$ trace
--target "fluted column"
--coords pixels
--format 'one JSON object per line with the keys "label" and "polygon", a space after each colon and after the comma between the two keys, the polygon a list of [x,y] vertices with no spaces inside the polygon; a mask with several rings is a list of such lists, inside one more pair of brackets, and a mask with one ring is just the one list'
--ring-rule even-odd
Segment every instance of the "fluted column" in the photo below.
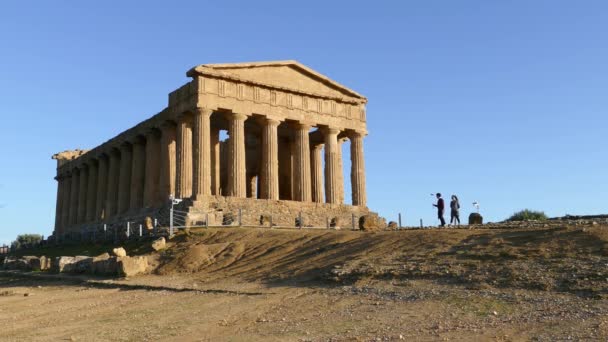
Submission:
{"label": "fluted column", "polygon": [[343,204],[344,202],[344,176],[343,159],[342,146],[344,142],[344,140],[339,138],[338,143],[337,153],[338,167],[338,203]]}
{"label": "fluted column", "polygon": [[322,156],[322,151],[323,145],[319,144],[311,147],[311,176],[312,196],[312,200],[317,203],[324,203],[323,184],[323,179]]}
{"label": "fluted column", "polygon": [[229,186],[231,196],[238,197],[246,197],[246,165],[245,140],[244,123],[247,117],[246,115],[238,113],[232,113],[229,117],[229,131],[228,133],[230,137],[229,142]]}
{"label": "fluted column", "polygon": [[120,162],[120,167],[118,185],[118,195],[117,214],[121,214],[125,212],[129,209],[130,200],[131,180],[131,174],[133,154],[131,144],[126,143],[121,145],[120,150],[121,157]]}
{"label": "fluted column", "polygon": [[280,122],[278,120],[267,118],[263,124],[262,143],[262,159],[260,185],[260,197],[264,199],[279,200],[279,172],[278,149],[278,138],[277,129]]}
{"label": "fluted column", "polygon": [[359,132],[355,132],[351,134],[350,140],[351,142],[350,148],[351,162],[351,177],[352,199],[352,205],[359,206],[366,206],[366,195],[365,172],[365,167],[363,147],[363,134]]}
{"label": "fluted column", "polygon": [[176,126],[170,122],[166,122],[161,127],[161,160],[160,183],[159,187],[160,189],[160,203],[166,202],[171,195],[175,195],[176,191],[175,183],[176,175]]}
{"label": "fluted column", "polygon": [[63,199],[62,201],[61,224],[61,233],[65,232],[66,227],[70,226],[70,211],[71,201],[70,197],[71,193],[71,187],[72,177],[71,173],[64,175],[64,188],[62,194]]}
{"label": "fluted column", "polygon": [[69,226],[76,224],[78,216],[79,193],[80,175],[80,170],[76,168],[72,170],[71,188],[70,193]]}
{"label": "fluted column", "polygon": [[312,200],[311,187],[311,177],[309,133],[311,126],[306,124],[299,123],[295,125],[295,154],[294,158],[295,170],[294,174],[295,176],[295,200],[298,201],[309,202]]}
{"label": "fluted column", "polygon": [[106,201],[106,214],[104,218],[106,220],[118,214],[118,190],[120,174],[120,166],[121,162],[120,155],[117,150],[112,150],[109,154],[109,161],[107,190]]}
{"label": "fluted column", "polygon": [[77,216],[77,224],[81,224],[85,221],[87,204],[86,205],[87,199],[88,175],[88,167],[84,164],[80,170],[79,183],[78,207]]}
{"label": "fluted column", "polygon": [[162,203],[158,201],[159,195],[160,158],[161,154],[160,143],[160,137],[157,130],[151,130],[146,133],[145,164],[145,175],[144,198],[143,203],[144,207],[153,207]]}
{"label": "fluted column", "polygon": [[210,117],[212,113],[212,110],[205,108],[197,108],[194,113],[193,151],[194,161],[194,166],[193,171],[194,175],[193,180],[193,196],[197,197],[209,195],[211,194],[211,152],[210,129]]}
{"label": "fluted column", "polygon": [[88,165],[89,165],[88,178],[86,206],[85,222],[92,222],[95,218],[95,213],[97,196],[96,189],[97,191],[98,173],[98,164],[96,160],[91,160]]}
{"label": "fluted column", "polygon": [[326,128],[324,132],[325,137],[325,195],[326,203],[330,203],[335,204],[339,203],[339,193],[338,195],[339,187],[339,163],[338,144],[337,137],[339,130],[332,128]]}
{"label": "fluted column", "polygon": [[134,142],[132,146],[133,155],[132,160],[131,171],[130,192],[129,209],[134,211],[142,208],[143,206],[144,183],[145,179],[145,159],[146,155],[145,150],[145,140],[137,138]]}
{"label": "fluted column", "polygon": [[177,135],[176,133],[177,146],[176,150],[177,156],[177,161],[176,170],[177,174],[176,183],[176,198],[186,198],[191,197],[192,193],[192,136],[192,126],[187,116],[183,115],[179,119],[177,127]]}
{"label": "fluted column", "polygon": [[65,185],[65,178],[59,174],[55,179],[57,180],[57,186],[56,209],[55,224],[54,233],[57,235],[61,233],[62,215],[63,197],[64,197],[63,193]]}
{"label": "fluted column", "polygon": [[210,130],[210,147],[211,169],[211,190],[213,195],[219,196],[220,194],[221,183],[220,174],[220,144],[219,135],[220,131],[219,128],[213,127]]}
{"label": "fluted column", "polygon": [[96,201],[95,215],[94,220],[97,221],[104,219],[107,216],[106,211],[106,206],[108,189],[108,176],[109,172],[108,167],[108,158],[105,156],[100,156],[98,162],[98,177],[96,191],[97,196]]}

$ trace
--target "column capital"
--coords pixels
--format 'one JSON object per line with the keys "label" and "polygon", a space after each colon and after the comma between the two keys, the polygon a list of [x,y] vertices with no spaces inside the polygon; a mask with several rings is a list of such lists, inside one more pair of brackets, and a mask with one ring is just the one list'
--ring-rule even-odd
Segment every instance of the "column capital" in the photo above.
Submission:
{"label": "column capital", "polygon": [[233,112],[229,113],[228,117],[233,120],[241,120],[243,121],[247,119],[248,117],[248,115],[243,113],[242,113]]}
{"label": "column capital", "polygon": [[341,130],[337,128],[333,127],[325,127],[321,129],[324,134],[339,134]]}
{"label": "column capital", "polygon": [[196,107],[196,108],[194,111],[195,114],[198,115],[205,115],[209,116],[213,113],[213,109],[205,107]]}
{"label": "column capital", "polygon": [[314,125],[313,123],[305,121],[297,121],[293,123],[293,125],[294,127],[300,129],[305,129],[310,130]]}
{"label": "column capital", "polygon": [[321,150],[324,146],[323,142],[318,144],[311,144],[310,147],[311,150]]}
{"label": "column capital", "polygon": [[368,134],[367,131],[361,130],[348,130],[346,134],[349,138],[365,137]]}

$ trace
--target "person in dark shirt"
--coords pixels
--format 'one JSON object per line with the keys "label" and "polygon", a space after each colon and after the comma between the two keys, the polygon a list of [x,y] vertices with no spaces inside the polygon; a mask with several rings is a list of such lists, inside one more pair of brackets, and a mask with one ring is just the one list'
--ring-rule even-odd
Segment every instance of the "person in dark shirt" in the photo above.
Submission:
{"label": "person in dark shirt", "polygon": [[451,198],[450,206],[451,210],[451,219],[450,224],[453,225],[457,222],[458,226],[460,225],[459,212],[460,204],[459,206],[459,201],[456,195],[452,195]]}
{"label": "person in dark shirt", "polygon": [[441,197],[441,194],[439,193],[436,194],[437,199],[437,203],[432,205],[438,208],[438,219],[440,220],[441,224],[440,226],[443,227],[445,226],[444,211],[445,206],[444,205],[444,201]]}

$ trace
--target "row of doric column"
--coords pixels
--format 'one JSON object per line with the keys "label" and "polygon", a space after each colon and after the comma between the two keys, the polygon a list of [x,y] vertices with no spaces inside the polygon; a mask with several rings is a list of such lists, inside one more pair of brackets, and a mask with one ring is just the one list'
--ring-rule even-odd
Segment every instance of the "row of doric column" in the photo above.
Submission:
{"label": "row of doric column", "polygon": [[[245,122],[248,116],[240,113],[231,113],[225,116],[228,121],[227,162],[227,191],[220,190],[220,152],[219,129],[211,126],[212,110],[198,107],[191,115],[179,115],[176,123],[166,122],[160,126],[95,156],[90,157],[71,169],[57,176],[58,184],[56,219],[56,230],[61,233],[67,227],[79,224],[107,220],[113,217],[145,208],[161,206],[171,194],[178,198],[197,198],[208,195],[225,195],[246,198],[252,187],[248,185],[246,165]],[[338,204],[344,203],[342,160],[340,130],[330,127],[322,128],[323,142],[311,144],[309,124],[297,123],[293,125],[295,139],[291,149],[292,199],[299,201]],[[261,120],[261,160],[256,198],[279,200],[279,145],[278,128],[281,121],[267,117]],[[351,159],[352,205],[366,206],[363,134],[352,131],[348,137],[351,141]],[[325,152],[323,171],[322,151],[323,147]]]}

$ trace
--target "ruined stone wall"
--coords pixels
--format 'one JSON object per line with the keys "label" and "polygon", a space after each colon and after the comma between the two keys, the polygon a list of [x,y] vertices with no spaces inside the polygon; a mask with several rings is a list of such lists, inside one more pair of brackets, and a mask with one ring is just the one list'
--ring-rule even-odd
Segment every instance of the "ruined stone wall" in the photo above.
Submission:
{"label": "ruined stone wall", "polygon": [[230,197],[212,196],[206,204],[190,207],[189,218],[193,225],[203,225],[209,214],[209,225],[221,225],[224,218],[228,213],[234,217],[234,225],[238,224],[239,209],[243,218],[241,224],[247,226],[255,226],[260,225],[260,216],[271,216],[273,225],[294,227],[301,212],[303,226],[322,227],[327,227],[328,221],[337,218],[339,227],[346,228],[352,228],[352,215],[355,214],[355,223],[359,217],[370,213],[367,208],[347,205],[335,205],[322,203],[289,201],[283,200],[270,200]]}

